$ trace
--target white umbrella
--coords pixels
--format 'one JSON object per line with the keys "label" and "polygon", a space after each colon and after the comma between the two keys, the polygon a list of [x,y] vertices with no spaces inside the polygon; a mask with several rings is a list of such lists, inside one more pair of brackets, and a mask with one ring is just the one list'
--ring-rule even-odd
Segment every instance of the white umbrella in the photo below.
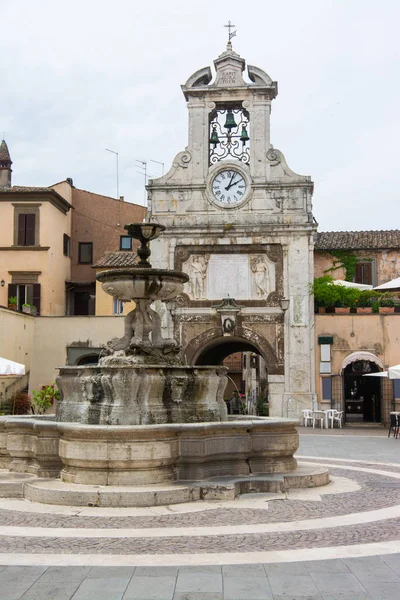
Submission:
{"label": "white umbrella", "polygon": [[362,290],[371,289],[372,289],[372,285],[366,284],[356,283],[338,279],[339,280],[335,280],[332,282],[333,284],[348,288],[354,288]]}
{"label": "white umbrella", "polygon": [[389,379],[400,379],[400,364],[399,364],[392,367],[389,367],[388,372]]}
{"label": "white umbrella", "polygon": [[6,376],[25,375],[25,365],[6,359],[0,357],[0,376]]}
{"label": "white umbrella", "polygon": [[388,378],[388,371],[384,371],[382,372],[378,372],[366,374],[363,375],[366,376],[377,377]]}
{"label": "white umbrella", "polygon": [[387,291],[392,290],[392,291],[396,290],[400,290],[400,277],[397,277],[397,278],[373,288],[375,290],[380,290]]}
{"label": "white umbrella", "polygon": [[400,364],[392,367],[389,367],[387,371],[378,372],[366,374],[364,376],[380,377],[384,378],[393,379],[400,379]]}

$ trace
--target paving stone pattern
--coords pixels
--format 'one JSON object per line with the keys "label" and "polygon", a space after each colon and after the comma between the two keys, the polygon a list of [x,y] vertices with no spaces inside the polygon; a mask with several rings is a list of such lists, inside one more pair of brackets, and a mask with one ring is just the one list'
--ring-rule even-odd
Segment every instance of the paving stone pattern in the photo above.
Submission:
{"label": "paving stone pattern", "polygon": [[0,596],[2,600],[199,600],[311,600],[393,600],[399,599],[398,591],[400,584],[400,564],[399,555],[385,555],[380,557],[270,564],[176,567],[6,567],[0,568]]}
{"label": "paving stone pattern", "polygon": [[[238,508],[221,508],[192,513],[134,517],[90,517],[16,512],[7,510],[0,510],[0,525],[41,527],[108,529],[186,527],[225,526],[249,524],[275,523],[327,517],[374,510],[397,505],[400,500],[400,480],[374,474],[346,470],[330,466],[331,475],[350,478],[356,481],[362,487],[359,491],[340,494],[326,494],[321,496],[321,502],[290,500],[270,500],[266,506],[265,510],[244,508],[238,504]],[[353,466],[366,467],[367,465],[359,463]],[[400,469],[393,468],[392,471],[400,474]],[[376,469],[376,464],[368,467]]]}
{"label": "paving stone pattern", "polygon": [[[95,529],[138,529],[192,527],[215,527],[215,535],[182,536],[144,537],[133,538],[57,537],[1,536],[0,553],[8,555],[11,564],[13,554],[39,555],[43,554],[80,555],[83,566],[87,555],[152,555],[157,556],[181,554],[193,558],[193,567],[67,567],[0,566],[0,600],[215,600],[318,600],[400,600],[400,541],[398,554],[357,558],[264,564],[196,566],[196,554],[244,553],[262,551],[299,550],[300,558],[302,549],[343,546],[400,540],[400,519],[391,518],[371,523],[297,531],[233,535],[227,535],[217,529],[223,526],[287,522],[336,516],[388,508],[400,504],[400,481],[387,475],[345,469],[345,465],[400,474],[400,447],[398,441],[381,437],[369,438],[373,448],[367,451],[368,437],[341,438],[306,434],[302,448],[303,454],[315,455],[315,461],[324,461],[321,453],[328,457],[341,456],[346,460],[331,464],[333,475],[355,479],[362,488],[355,492],[322,495],[320,501],[272,500],[254,509],[237,504],[237,508],[219,506],[215,509],[180,514],[110,517],[34,513],[0,509],[0,526],[64,528]],[[395,463],[399,466],[378,466],[363,460]],[[350,456],[361,462],[345,462]]]}
{"label": "paving stone pattern", "polygon": [[215,553],[246,552],[304,549],[315,547],[337,546],[388,541],[400,539],[400,519],[390,519],[382,522],[357,525],[295,532],[230,535],[220,535],[181,537],[147,538],[62,538],[41,537],[27,538],[3,536],[0,541],[0,553],[23,553],[45,554],[49,553],[62,554],[122,554],[149,555]]}

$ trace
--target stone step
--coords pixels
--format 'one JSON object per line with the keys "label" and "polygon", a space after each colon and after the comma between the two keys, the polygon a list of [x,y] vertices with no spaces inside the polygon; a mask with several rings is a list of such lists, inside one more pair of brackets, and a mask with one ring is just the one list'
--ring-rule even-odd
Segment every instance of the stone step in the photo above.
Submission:
{"label": "stone step", "polygon": [[242,494],[251,493],[281,493],[289,489],[318,487],[329,483],[329,470],[323,467],[311,465],[303,465],[292,472],[281,474],[261,474],[249,476],[229,477],[217,477],[202,481],[140,486],[102,486],[65,483],[58,479],[32,479],[25,483],[23,496],[29,501],[54,505],[99,507],[141,507],[160,506],[190,502],[201,500],[210,501],[231,501]]}

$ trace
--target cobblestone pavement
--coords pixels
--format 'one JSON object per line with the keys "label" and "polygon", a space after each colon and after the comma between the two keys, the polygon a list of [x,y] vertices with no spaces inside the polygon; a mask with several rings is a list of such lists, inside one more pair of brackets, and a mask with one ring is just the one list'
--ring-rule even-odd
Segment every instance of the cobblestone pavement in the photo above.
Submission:
{"label": "cobblestone pavement", "polygon": [[[370,511],[397,505],[400,500],[400,480],[395,480],[390,477],[363,472],[351,471],[350,477],[360,485],[359,491],[330,495],[323,495],[320,502],[307,502],[296,500],[284,500],[278,499],[269,501],[267,510],[246,508],[238,506],[238,510],[230,508],[218,508],[202,512],[151,516],[107,517],[73,516],[16,512],[0,509],[0,525],[33,527],[102,529],[151,528],[223,526],[247,524],[284,522],[343,515],[355,512]],[[329,465],[331,476],[349,477],[349,471]],[[351,464],[352,468],[365,468],[376,469],[376,465],[358,462]],[[400,467],[383,467],[384,471],[400,474]]]}
{"label": "cobblestone pavement", "polygon": [[272,496],[234,503],[221,503],[196,512],[183,508],[158,514],[134,513],[108,517],[106,509],[93,515],[53,508],[51,512],[35,512],[35,506],[25,502],[0,502],[0,574],[0,600],[64,600],[130,600],[287,600],[300,598],[333,600],[400,599],[400,441],[381,435],[324,434],[319,432],[302,434],[298,459],[329,465],[333,477],[358,483],[348,491],[338,491],[296,499]]}

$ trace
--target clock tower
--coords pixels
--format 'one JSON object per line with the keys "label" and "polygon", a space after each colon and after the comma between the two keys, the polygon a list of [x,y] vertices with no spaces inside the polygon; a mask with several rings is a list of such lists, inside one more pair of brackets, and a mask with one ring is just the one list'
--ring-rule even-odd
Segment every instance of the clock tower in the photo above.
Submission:
{"label": "clock tower", "polygon": [[195,72],[182,87],[189,113],[188,145],[185,150],[177,154],[169,171],[161,178],[150,180],[148,185],[149,219],[166,225],[166,233],[152,244],[153,267],[182,270],[190,276],[183,293],[172,306],[173,320],[165,327],[174,328],[188,364],[218,364],[233,352],[251,352],[262,357],[265,368],[264,378],[272,416],[300,417],[302,409],[313,408],[315,402],[314,379],[313,309],[308,286],[313,278],[313,235],[317,227],[312,214],[313,184],[309,176],[298,175],[289,168],[282,153],[270,144],[270,122],[271,104],[278,94],[277,84],[260,68],[248,65],[233,49],[230,39],[226,50],[214,61],[215,73],[208,66]]}

